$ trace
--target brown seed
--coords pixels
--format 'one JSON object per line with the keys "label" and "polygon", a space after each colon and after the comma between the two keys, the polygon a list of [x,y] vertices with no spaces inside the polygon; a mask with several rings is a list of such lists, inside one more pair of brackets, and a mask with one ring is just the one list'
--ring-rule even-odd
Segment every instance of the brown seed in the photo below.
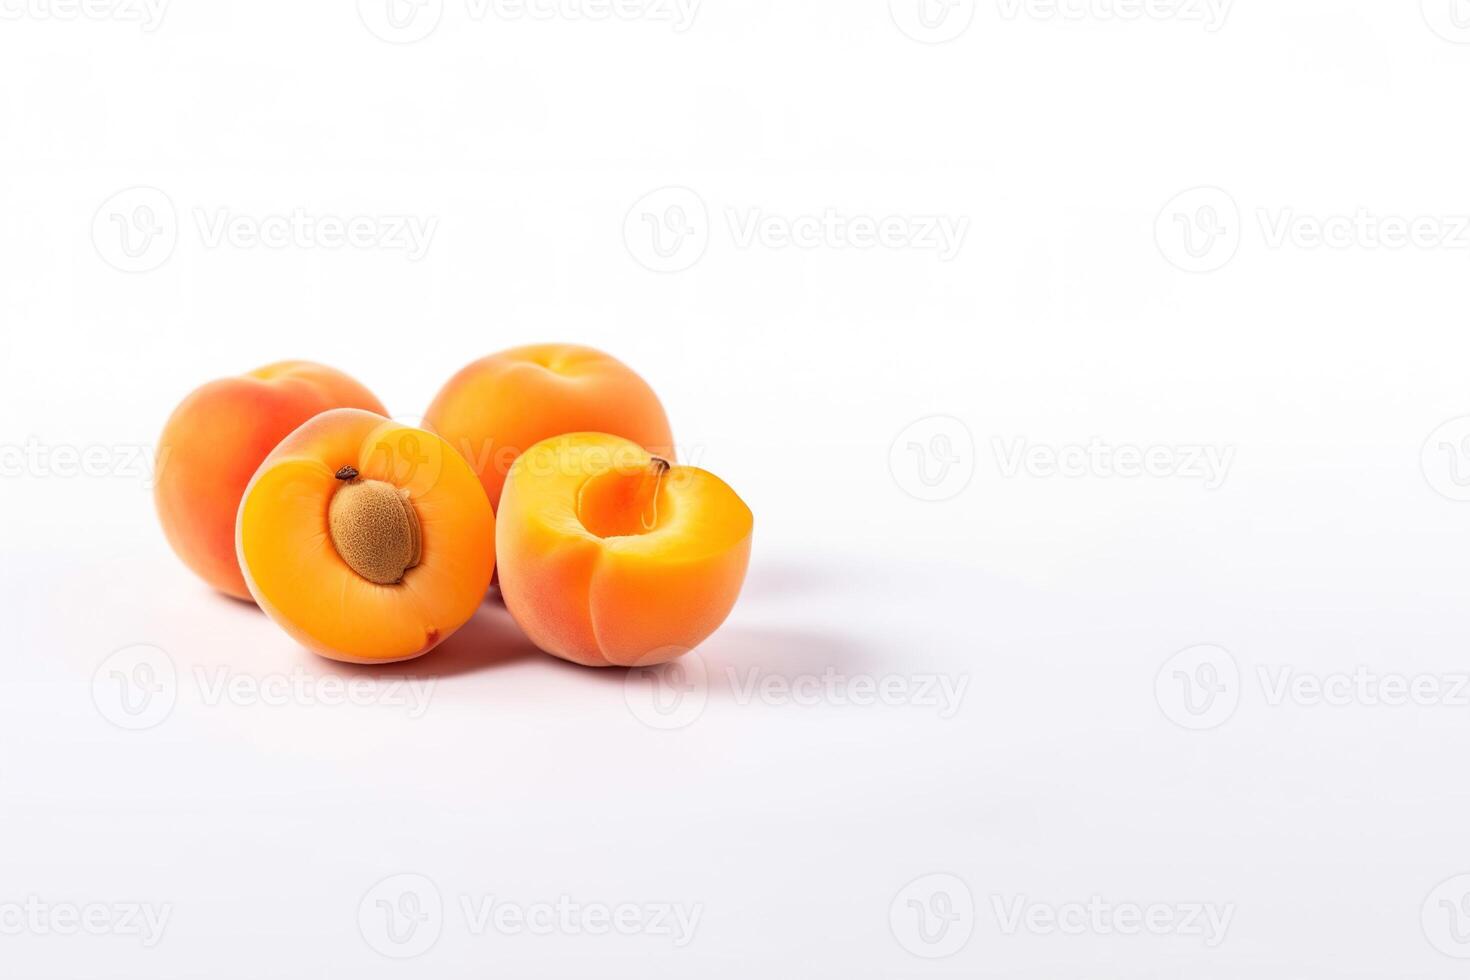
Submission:
{"label": "brown seed", "polygon": [[406,571],[416,566],[421,558],[421,538],[418,517],[406,491],[382,481],[351,479],[340,487],[329,504],[328,519],[330,536],[339,555],[357,574],[378,585],[400,584]]}

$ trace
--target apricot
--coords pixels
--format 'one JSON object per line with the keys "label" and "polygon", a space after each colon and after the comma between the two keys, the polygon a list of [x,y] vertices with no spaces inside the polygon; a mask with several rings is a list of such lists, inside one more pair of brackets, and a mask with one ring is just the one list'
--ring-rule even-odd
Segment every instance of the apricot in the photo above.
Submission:
{"label": "apricot", "polygon": [[622,362],[593,348],[568,344],[541,344],[514,348],[473,362],[451,378],[435,397],[425,416],[426,425],[450,442],[476,469],[492,506],[498,506],[507,473],[521,452],[544,439],[570,432],[597,431],[627,438],[654,452],[672,458],[673,443],[668,421],[660,401],[645,381]]}
{"label": "apricot", "polygon": [[548,439],[529,448],[511,467],[500,502],[496,542],[501,589],[508,610],[534,644],[549,653],[587,666],[644,666],[671,660],[698,645],[725,620],[738,596],[749,562],[753,523],[751,511],[726,483],[700,468],[675,466],[628,439],[601,433],[572,433]]}
{"label": "apricot", "polygon": [[282,439],[313,416],[328,409],[348,407],[386,414],[376,396],[347,375],[326,366],[303,361],[282,361],[236,377],[213,381],[191,392],[171,415],[160,439],[154,490],[156,508],[168,542],[188,567],[215,589],[240,599],[251,599],[236,557],[235,538],[236,516],[244,490],[260,464]]}
{"label": "apricot", "polygon": [[494,571],[495,517],[477,477],[466,461],[438,436],[359,409],[336,409],[317,415],[290,434],[266,457],[244,493],[237,520],[236,550],[249,592],[264,611],[306,648],[331,659],[360,663],[383,663],[414,658],[427,652],[469,620],[479,606]]}

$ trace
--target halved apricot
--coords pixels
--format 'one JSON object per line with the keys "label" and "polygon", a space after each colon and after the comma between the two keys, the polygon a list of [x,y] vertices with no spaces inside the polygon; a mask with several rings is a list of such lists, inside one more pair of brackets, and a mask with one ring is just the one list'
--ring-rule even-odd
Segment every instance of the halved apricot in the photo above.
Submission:
{"label": "halved apricot", "polygon": [[738,596],[749,561],[753,524],[751,510],[722,479],[700,469],[673,465],[629,440],[601,433],[572,433],[543,441],[525,451],[509,469],[497,518],[497,551],[501,590],[510,614],[538,647],[564,659],[591,666],[644,666],[671,660],[697,646],[725,620]]}
{"label": "halved apricot", "polygon": [[470,619],[484,596],[494,570],[495,517],[478,479],[465,461],[439,437],[362,410],[342,409],[319,414],[286,437],[263,462],[245,492],[238,516],[235,543],[249,590],[261,608],[305,647],[332,659],[362,663],[401,661],[425,654]]}

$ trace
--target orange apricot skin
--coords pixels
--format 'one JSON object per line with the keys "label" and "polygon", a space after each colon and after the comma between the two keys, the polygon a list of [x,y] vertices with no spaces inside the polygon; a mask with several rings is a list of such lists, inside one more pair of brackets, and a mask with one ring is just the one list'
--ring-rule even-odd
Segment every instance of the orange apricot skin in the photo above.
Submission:
{"label": "orange apricot skin", "polygon": [[251,597],[237,560],[235,545],[235,518],[245,489],[259,465],[282,439],[314,415],[333,408],[350,407],[386,414],[381,402],[360,383],[333,368],[305,361],[282,361],[239,376],[211,381],[189,394],[166,422],[157,453],[154,492],[155,506],[168,543],[189,568],[216,590],[248,602]]}
{"label": "orange apricot skin", "polygon": [[[479,608],[494,571],[495,518],[476,476],[464,459],[439,437],[366,411],[337,408],[317,415],[290,434],[267,456],[247,488],[239,510],[235,534],[239,563],[251,594],[262,610],[306,649],[333,660],[365,664],[401,661],[424,655],[459,629]],[[397,585],[380,585],[363,578],[348,565],[332,543],[328,514],[333,495],[341,488],[347,466],[363,479],[387,482],[403,492],[415,511],[420,533],[420,558]]]}
{"label": "orange apricot skin", "polygon": [[[573,433],[547,440],[522,453],[508,474],[497,519],[497,560],[501,591],[508,610],[533,643],[548,653],[587,666],[647,666],[675,659],[697,646],[721,625],[735,604],[749,564],[753,527],[753,516],[734,491],[712,474],[692,467],[667,467],[659,500],[672,519],[648,532],[599,538],[577,512],[589,480],[610,468],[638,472],[655,463],[654,457],[632,442],[600,433]],[[616,462],[605,468],[600,461],[610,457]]]}
{"label": "orange apricot skin", "polygon": [[672,458],[673,440],[667,417],[657,396],[640,376],[612,356],[588,347],[569,344],[541,344],[514,348],[474,361],[451,378],[435,397],[425,416],[425,424],[455,447],[476,468],[492,506],[498,506],[508,471],[521,452],[544,439],[569,432],[596,431],[621,436],[667,458]]}

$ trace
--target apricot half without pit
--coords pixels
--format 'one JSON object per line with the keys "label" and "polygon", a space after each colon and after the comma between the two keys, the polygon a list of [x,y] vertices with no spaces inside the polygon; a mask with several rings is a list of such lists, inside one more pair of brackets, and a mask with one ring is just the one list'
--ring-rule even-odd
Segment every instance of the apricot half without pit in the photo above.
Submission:
{"label": "apricot half without pit", "polygon": [[673,465],[630,440],[607,434],[582,432],[550,438],[527,449],[511,467],[502,494],[497,521],[497,553],[502,594],[514,619],[538,647],[559,657],[589,666],[647,666],[673,659],[691,650],[718,628],[734,606],[748,566],[753,526],[751,510],[723,480],[699,468]]}

